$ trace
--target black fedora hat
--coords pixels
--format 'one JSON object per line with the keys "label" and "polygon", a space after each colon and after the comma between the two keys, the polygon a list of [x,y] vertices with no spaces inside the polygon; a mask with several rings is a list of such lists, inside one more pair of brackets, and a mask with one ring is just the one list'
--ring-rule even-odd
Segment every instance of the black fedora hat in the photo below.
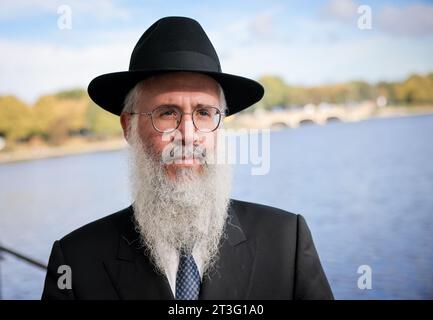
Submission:
{"label": "black fedora hat", "polygon": [[196,72],[208,75],[217,81],[223,89],[227,103],[229,116],[250,106],[260,100],[264,93],[263,87],[256,81],[246,78],[222,72],[218,56],[211,42],[200,24],[191,18],[181,17],[165,17],[152,24],[144,33],[138,41],[132,53],[128,71],[118,72],[101,75],[92,80],[88,87],[88,93],[92,100],[104,109],[119,116],[122,111],[124,100],[129,91],[140,81],[150,76],[167,72],[177,72],[181,71]]}

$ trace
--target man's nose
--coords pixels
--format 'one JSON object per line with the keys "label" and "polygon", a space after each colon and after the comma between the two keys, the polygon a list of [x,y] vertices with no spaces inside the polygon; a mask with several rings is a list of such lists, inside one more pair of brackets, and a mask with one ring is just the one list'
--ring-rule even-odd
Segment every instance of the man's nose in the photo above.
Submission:
{"label": "man's nose", "polygon": [[196,129],[193,123],[192,116],[191,114],[183,114],[181,121],[178,128],[182,136],[182,140],[185,145],[192,144],[198,139]]}

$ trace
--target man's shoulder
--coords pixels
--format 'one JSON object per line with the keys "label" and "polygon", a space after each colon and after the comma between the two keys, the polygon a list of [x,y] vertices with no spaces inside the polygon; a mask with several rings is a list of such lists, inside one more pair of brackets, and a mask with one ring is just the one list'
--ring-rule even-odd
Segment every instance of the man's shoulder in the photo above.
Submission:
{"label": "man's shoulder", "polygon": [[81,248],[86,247],[95,247],[93,248],[107,247],[111,245],[116,245],[118,237],[121,233],[126,223],[132,219],[132,208],[131,206],[89,223],[71,232],[60,239],[61,247],[77,247]]}
{"label": "man's shoulder", "polygon": [[298,221],[300,215],[282,209],[262,204],[249,202],[233,199],[231,199],[231,207],[238,217],[242,225],[250,227],[263,229],[272,228],[296,228]]}
{"label": "man's shoulder", "polygon": [[235,199],[231,199],[230,203],[237,213],[243,214],[247,214],[262,215],[267,218],[274,219],[296,219],[297,214],[278,208],[267,205],[239,200]]}

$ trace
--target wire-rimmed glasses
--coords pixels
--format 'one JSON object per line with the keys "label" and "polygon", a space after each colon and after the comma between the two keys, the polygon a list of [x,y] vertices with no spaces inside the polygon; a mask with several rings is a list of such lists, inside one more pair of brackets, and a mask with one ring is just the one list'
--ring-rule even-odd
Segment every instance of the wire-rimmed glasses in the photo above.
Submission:
{"label": "wire-rimmed glasses", "polygon": [[210,106],[197,106],[192,112],[188,113],[181,111],[176,105],[163,105],[156,108],[151,112],[130,112],[131,115],[143,115],[150,116],[153,128],[160,133],[169,133],[175,131],[179,126],[182,120],[182,115],[191,115],[193,124],[198,131],[207,133],[215,131],[218,127],[224,114],[218,107]]}

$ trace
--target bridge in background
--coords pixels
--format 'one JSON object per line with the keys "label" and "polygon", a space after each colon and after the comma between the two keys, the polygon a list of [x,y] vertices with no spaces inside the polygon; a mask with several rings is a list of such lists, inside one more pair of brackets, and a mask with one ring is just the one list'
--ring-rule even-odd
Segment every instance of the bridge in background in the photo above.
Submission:
{"label": "bridge in background", "polygon": [[376,109],[376,105],[373,103],[367,102],[354,106],[333,105],[323,104],[316,106],[311,104],[307,105],[303,108],[294,110],[266,111],[257,112],[250,114],[237,115],[232,121],[236,121],[236,124],[244,127],[255,128],[283,128],[287,127],[291,128],[295,128],[307,123],[312,123],[322,125],[332,121],[353,122],[366,119],[373,115]]}

